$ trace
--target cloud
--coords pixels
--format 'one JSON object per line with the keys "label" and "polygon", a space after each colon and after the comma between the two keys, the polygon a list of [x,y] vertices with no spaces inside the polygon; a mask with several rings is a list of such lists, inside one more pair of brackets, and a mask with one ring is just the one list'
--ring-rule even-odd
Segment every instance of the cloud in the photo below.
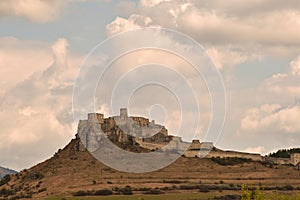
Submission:
{"label": "cloud", "polygon": [[128,31],[143,27],[148,26],[150,25],[152,21],[151,20],[150,18],[139,15],[132,15],[127,19],[119,17],[118,17],[111,23],[106,26],[106,31],[108,35],[111,35],[125,31]]}
{"label": "cloud", "polygon": [[41,23],[50,22],[55,20],[59,17],[61,9],[65,5],[65,1],[55,0],[50,1],[30,0],[11,0],[9,1],[1,1],[0,4],[0,16],[10,16],[23,17],[31,21]]}
{"label": "cloud", "polygon": [[212,47],[207,49],[206,51],[207,53],[211,58],[218,69],[228,68],[232,68],[232,67],[250,60],[257,60],[261,59],[261,55],[253,53],[252,54],[244,51],[240,49],[239,50],[226,46],[228,47]]}
{"label": "cloud", "polygon": [[[256,100],[255,104],[259,104],[261,102],[270,102],[249,109],[245,112],[244,116],[241,120],[240,127],[240,131],[251,132],[255,133],[264,132],[270,132],[275,129],[282,134],[289,133],[294,133],[300,132],[300,127],[298,122],[297,124],[297,120],[300,116],[300,106],[299,102],[300,92],[300,74],[298,73],[299,63],[299,57],[290,62],[286,73],[275,74],[269,78],[265,79],[255,90],[250,91],[253,95],[250,96],[256,96]],[[294,101],[294,105],[290,104]]]}
{"label": "cloud", "polygon": [[290,72],[291,74],[297,76],[295,75],[300,75],[300,55],[299,57],[290,63]]}
{"label": "cloud", "polygon": [[241,119],[241,131],[257,133],[261,132],[270,131],[274,129],[280,132],[285,133],[293,133],[295,134],[300,131],[300,126],[297,119],[299,119],[300,115],[300,106],[296,105],[291,107],[283,107],[277,104],[265,104],[257,108],[253,108],[246,111],[246,116]]}
{"label": "cloud", "polygon": [[140,2],[142,6],[149,7],[153,7],[159,5],[161,3],[165,2],[169,2],[172,0],[141,0]]}
{"label": "cloud", "polygon": [[[68,53],[68,42],[65,38],[60,38],[55,42],[48,46],[44,44],[44,49],[40,47],[36,49],[32,46],[33,50],[27,50],[31,52],[31,57],[26,58],[31,62],[24,62],[17,65],[12,65],[16,71],[20,66],[26,70],[33,66],[31,75],[25,76],[10,85],[0,96],[0,125],[2,129],[0,136],[5,139],[0,141],[0,153],[1,163],[7,166],[11,166],[15,169],[21,169],[29,166],[50,156],[59,148],[63,147],[75,134],[75,130],[73,126],[72,107],[72,94],[73,82],[80,63],[83,56],[77,56]],[[51,58],[50,63],[46,64],[40,61],[38,53],[34,54],[35,51],[45,51],[45,55],[48,53]],[[15,39],[9,39],[17,42],[15,47],[11,47],[12,55],[16,48],[23,44],[27,49],[27,45],[36,42],[22,41]],[[6,67],[4,63],[0,63],[1,69]],[[3,76],[4,80],[10,78]]]}
{"label": "cloud", "polygon": [[[254,54],[262,56],[269,54],[279,56],[294,56],[299,52],[300,46],[300,19],[299,1],[295,0],[290,0],[290,5],[283,5],[280,1],[270,2],[269,0],[265,1],[246,1],[240,2],[233,0],[226,1],[226,5],[220,1],[214,1],[206,2],[194,0],[188,2],[178,0],[170,1],[156,0],[158,1],[141,0],[131,15],[127,18],[116,18],[112,23],[114,31],[108,31],[109,35],[139,27],[154,26],[175,29],[184,33],[192,37],[205,46],[217,48],[221,47],[232,48],[244,48],[247,54],[253,55]],[[139,19],[147,19],[148,23],[141,23],[133,20],[137,15]],[[111,29],[110,24],[106,28]],[[250,55],[249,60],[254,59]],[[282,31],[273,31],[275,30],[284,30]]]}
{"label": "cloud", "polygon": [[283,105],[287,104],[287,100],[290,101],[289,103],[300,97],[300,83],[299,62],[299,55],[298,57],[291,61],[287,69],[287,73],[279,73],[275,74],[263,81],[257,89],[257,92],[260,93],[265,100],[276,102],[276,101]]}
{"label": "cloud", "polygon": [[51,49],[47,43],[38,42],[32,41],[23,41],[13,37],[4,37],[0,39],[0,84],[1,90],[0,94],[4,92],[9,89],[16,84],[26,79],[36,71],[46,69],[50,65],[53,60],[51,53],[52,53]]}

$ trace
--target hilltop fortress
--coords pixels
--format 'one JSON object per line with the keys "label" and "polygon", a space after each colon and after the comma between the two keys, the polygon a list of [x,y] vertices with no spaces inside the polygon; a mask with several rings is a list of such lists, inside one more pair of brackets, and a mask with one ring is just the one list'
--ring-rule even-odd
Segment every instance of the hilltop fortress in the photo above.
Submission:
{"label": "hilltop fortress", "polygon": [[[92,152],[97,150],[101,144],[101,138],[99,135],[99,129],[102,129],[102,131],[105,135],[112,142],[123,149],[135,152],[148,152],[158,150],[164,147],[172,141],[177,145],[188,145],[188,147],[182,156],[189,157],[223,158],[239,158],[250,159],[254,161],[259,161],[277,164],[291,164],[299,168],[300,162],[300,153],[293,153],[290,158],[280,158],[266,157],[259,154],[248,153],[233,151],[225,151],[215,148],[212,142],[201,142],[198,140],[193,140],[191,143],[182,141],[180,137],[169,135],[167,130],[163,125],[156,124],[154,120],[150,121],[149,119],[142,117],[138,117],[128,116],[127,109],[121,107],[119,116],[104,118],[104,115],[99,113],[90,113],[87,120],[80,120],[78,126],[78,135],[86,149]],[[97,124],[96,129],[94,124]]]}

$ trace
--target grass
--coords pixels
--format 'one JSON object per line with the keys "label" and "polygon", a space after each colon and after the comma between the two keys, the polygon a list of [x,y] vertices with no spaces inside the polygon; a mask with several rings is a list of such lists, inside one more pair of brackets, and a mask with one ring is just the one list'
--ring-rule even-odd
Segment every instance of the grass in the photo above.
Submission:
{"label": "grass", "polygon": [[62,200],[63,198],[67,200],[175,200],[173,199],[180,200],[188,200],[192,199],[197,200],[206,200],[215,196],[215,194],[211,193],[205,193],[207,194],[199,193],[175,193],[171,194],[153,195],[133,195],[127,196],[121,195],[103,196],[99,196],[79,197],[66,197],[60,196],[45,198],[47,200]]}

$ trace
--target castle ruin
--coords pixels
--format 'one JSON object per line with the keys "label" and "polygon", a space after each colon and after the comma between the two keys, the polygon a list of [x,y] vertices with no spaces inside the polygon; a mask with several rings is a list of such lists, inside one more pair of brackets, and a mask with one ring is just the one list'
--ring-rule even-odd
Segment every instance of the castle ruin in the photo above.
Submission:
{"label": "castle ruin", "polygon": [[202,157],[211,158],[215,157],[224,158],[241,158],[250,159],[254,161],[262,161],[277,164],[289,164],[300,167],[300,153],[295,153],[291,154],[291,158],[277,158],[261,156],[260,154],[247,153],[234,151],[225,151],[215,148],[212,142],[201,142],[198,140],[193,140],[192,143],[184,142],[180,137],[169,135],[167,130],[163,125],[156,124],[154,120],[150,121],[149,119],[142,117],[128,116],[127,109],[121,107],[119,116],[116,116],[105,118],[103,114],[97,113],[88,113],[88,120],[80,120],[78,126],[78,134],[82,142],[87,149],[92,152],[98,149],[101,144],[101,138],[103,135],[99,134],[100,128],[104,134],[114,143],[122,147],[126,146],[135,147],[130,149],[138,152],[142,150],[146,152],[157,150],[165,147],[171,140],[176,142],[177,145],[184,144],[188,146],[188,147],[182,156],[189,157]]}

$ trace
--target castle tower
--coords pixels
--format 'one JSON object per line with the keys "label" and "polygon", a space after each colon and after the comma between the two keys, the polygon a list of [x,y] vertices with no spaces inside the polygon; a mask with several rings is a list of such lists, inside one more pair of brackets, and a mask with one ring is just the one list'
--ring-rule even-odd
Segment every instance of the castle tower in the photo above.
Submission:
{"label": "castle tower", "polygon": [[120,119],[127,119],[128,118],[127,109],[125,108],[121,108],[120,111]]}
{"label": "castle tower", "polygon": [[99,113],[89,113],[88,116],[88,121],[91,122],[97,123],[96,122],[100,123],[104,123],[104,115]]}

